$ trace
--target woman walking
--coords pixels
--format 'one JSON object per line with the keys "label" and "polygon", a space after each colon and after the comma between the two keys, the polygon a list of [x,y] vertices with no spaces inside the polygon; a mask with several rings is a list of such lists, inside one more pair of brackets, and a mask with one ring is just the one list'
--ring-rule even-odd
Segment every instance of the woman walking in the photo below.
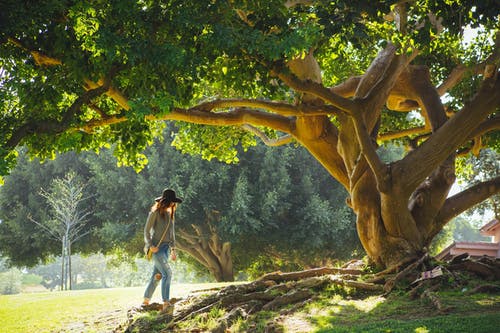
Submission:
{"label": "woman walking", "polygon": [[148,305],[157,286],[161,280],[161,290],[163,302],[162,312],[173,314],[173,306],[170,302],[170,288],[172,273],[168,262],[170,253],[173,261],[176,261],[174,223],[174,217],[177,205],[182,202],[182,199],[177,197],[175,191],[171,189],[165,189],[161,197],[156,198],[155,202],[150,211],[144,228],[145,250],[149,249],[152,253],[152,259],[154,266],[151,277],[144,293],[143,305]]}

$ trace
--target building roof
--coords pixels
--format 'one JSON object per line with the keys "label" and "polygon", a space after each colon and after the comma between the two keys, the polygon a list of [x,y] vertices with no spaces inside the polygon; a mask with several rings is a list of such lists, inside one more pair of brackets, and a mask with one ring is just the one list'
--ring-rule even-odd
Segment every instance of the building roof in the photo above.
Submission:
{"label": "building roof", "polygon": [[480,231],[481,235],[486,236],[493,236],[496,229],[500,227],[500,222],[498,219],[494,219],[492,220],[480,228]]}
{"label": "building roof", "polygon": [[[473,256],[477,256],[488,255],[498,257],[500,256],[500,244],[497,239],[495,243],[491,242],[454,242],[447,247],[439,253],[436,257],[436,259],[441,260],[445,260],[450,259],[454,256],[460,254],[467,253]],[[486,236],[493,236],[500,231],[500,221],[497,219],[493,219],[482,227],[481,226],[480,231],[481,235]]]}

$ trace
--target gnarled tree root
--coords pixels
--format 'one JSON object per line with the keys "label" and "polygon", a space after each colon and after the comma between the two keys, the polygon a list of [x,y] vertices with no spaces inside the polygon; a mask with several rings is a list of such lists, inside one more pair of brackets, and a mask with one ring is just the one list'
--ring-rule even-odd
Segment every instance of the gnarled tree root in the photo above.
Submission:
{"label": "gnarled tree root", "polygon": [[[401,263],[384,272],[386,274],[376,274],[367,279],[362,274],[362,269],[342,268],[321,268],[287,273],[275,272],[267,274],[253,282],[240,285],[233,285],[217,290],[211,290],[212,294],[201,296],[193,295],[177,303],[174,316],[158,315],[154,320],[148,319],[141,323],[141,317],[135,321],[130,320],[127,332],[147,332],[151,327],[160,325],[163,327],[162,332],[173,332],[178,331],[182,322],[186,322],[197,316],[206,317],[212,309],[224,310],[224,315],[217,319],[216,327],[212,331],[223,332],[232,326],[238,319],[245,319],[261,310],[277,311],[281,314],[299,309],[316,297],[316,293],[331,286],[342,286],[378,295],[390,293],[395,287],[407,289],[409,297],[427,299],[438,312],[446,312],[451,308],[443,304],[439,296],[439,289],[446,287],[461,288],[468,283],[468,275],[463,273],[474,274],[481,278],[500,281],[500,260],[485,257],[475,260],[462,256],[453,260],[449,263],[438,263],[426,254],[412,262]],[[492,283],[477,287],[469,292],[499,292],[500,284]]]}
{"label": "gnarled tree root", "polygon": [[[244,318],[260,310],[279,310],[294,304],[303,305],[310,299],[314,297],[315,290],[322,290],[331,285],[335,285],[359,289],[375,293],[382,293],[382,286],[370,283],[354,280],[361,275],[361,270],[354,269],[328,268],[320,268],[296,272],[286,273],[275,272],[265,275],[251,283],[240,285],[232,285],[206,296],[192,296],[176,304],[176,310],[173,317],[160,315],[155,319],[143,325],[150,327],[160,324],[164,327],[162,332],[176,331],[179,323],[209,312],[214,308],[226,310],[226,314],[220,319],[214,331],[223,332],[240,318]],[[138,328],[141,324],[136,322],[131,324],[135,332],[146,332]]]}

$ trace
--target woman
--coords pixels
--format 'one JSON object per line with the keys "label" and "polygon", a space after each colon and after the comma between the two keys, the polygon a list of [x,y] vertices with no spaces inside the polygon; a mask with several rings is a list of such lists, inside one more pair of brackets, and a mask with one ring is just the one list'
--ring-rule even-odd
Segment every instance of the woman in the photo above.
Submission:
{"label": "woman", "polygon": [[155,290],[161,279],[161,289],[163,301],[163,312],[172,313],[174,308],[170,302],[170,286],[172,273],[168,263],[169,252],[172,251],[172,260],[176,261],[174,223],[174,216],[176,209],[177,203],[181,203],[182,199],[176,197],[176,192],[170,189],[165,189],[161,197],[155,199],[156,203],[151,207],[144,230],[145,246],[153,252],[152,259],[154,266],[153,272],[144,294],[143,306],[148,305]]}

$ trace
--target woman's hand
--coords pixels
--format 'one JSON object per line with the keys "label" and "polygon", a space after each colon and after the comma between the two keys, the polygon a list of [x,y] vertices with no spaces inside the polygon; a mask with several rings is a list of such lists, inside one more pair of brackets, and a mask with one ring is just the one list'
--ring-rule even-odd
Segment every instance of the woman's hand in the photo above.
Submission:
{"label": "woman's hand", "polygon": [[159,250],[159,248],[154,246],[151,246],[150,248],[153,253],[157,253]]}
{"label": "woman's hand", "polygon": [[176,259],[177,257],[175,248],[172,248],[171,251],[171,259],[172,261],[176,261]]}

